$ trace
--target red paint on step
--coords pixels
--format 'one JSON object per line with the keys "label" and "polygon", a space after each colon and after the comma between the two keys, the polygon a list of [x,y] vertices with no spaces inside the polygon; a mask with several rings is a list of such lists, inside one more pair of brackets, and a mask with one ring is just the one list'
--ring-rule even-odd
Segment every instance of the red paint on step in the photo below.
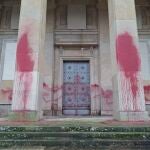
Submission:
{"label": "red paint on step", "polygon": [[137,95],[139,88],[138,90],[138,85],[137,72],[140,71],[141,67],[141,61],[138,52],[137,48],[134,43],[132,36],[127,32],[119,35],[118,35],[116,43],[116,49],[117,61],[121,71],[123,71],[126,78],[130,81],[131,84],[131,88],[134,100],[134,107],[136,107],[136,101]]}
{"label": "red paint on step", "polygon": [[24,72],[32,72],[34,68],[34,62],[31,57],[32,55],[32,49],[30,47],[28,39],[28,33],[24,33],[21,37],[18,43],[17,50],[17,71]]}

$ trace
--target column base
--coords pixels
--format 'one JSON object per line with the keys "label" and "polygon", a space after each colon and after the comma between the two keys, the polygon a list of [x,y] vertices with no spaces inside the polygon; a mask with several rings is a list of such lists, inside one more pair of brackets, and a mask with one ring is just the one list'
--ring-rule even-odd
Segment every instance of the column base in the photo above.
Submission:
{"label": "column base", "polygon": [[57,110],[56,112],[56,116],[63,116],[63,114],[62,110]]}
{"label": "column base", "polygon": [[52,110],[43,110],[43,116],[52,116]]}
{"label": "column base", "polygon": [[91,110],[91,111],[90,115],[93,116],[100,116],[101,115],[101,111],[99,110]]}
{"label": "column base", "polygon": [[147,111],[143,112],[123,112],[119,111],[121,112],[114,112],[114,116],[113,114],[114,119],[118,120],[119,121],[148,121],[149,119],[148,112]]}
{"label": "column base", "polygon": [[36,111],[14,111],[10,113],[8,117],[10,121],[16,121],[21,122],[25,121],[26,122],[30,122],[39,121],[42,117],[42,112]]}

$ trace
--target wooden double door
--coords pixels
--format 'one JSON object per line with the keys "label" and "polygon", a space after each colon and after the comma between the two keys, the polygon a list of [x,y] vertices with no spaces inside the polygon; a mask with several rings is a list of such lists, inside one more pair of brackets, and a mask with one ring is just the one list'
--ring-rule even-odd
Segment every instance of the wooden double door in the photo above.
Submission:
{"label": "wooden double door", "polygon": [[88,61],[65,61],[63,65],[64,72],[63,73],[63,114],[66,115],[90,115],[91,100],[90,91],[90,66]]}

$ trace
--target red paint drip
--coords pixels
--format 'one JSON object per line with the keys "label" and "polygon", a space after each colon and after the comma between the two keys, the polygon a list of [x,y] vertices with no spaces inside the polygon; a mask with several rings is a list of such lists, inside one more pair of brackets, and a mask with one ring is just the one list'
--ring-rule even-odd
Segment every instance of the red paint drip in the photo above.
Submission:
{"label": "red paint drip", "polygon": [[23,110],[27,110],[27,108],[28,98],[31,91],[31,88],[33,79],[32,74],[28,74],[24,73],[20,76],[20,80],[22,80],[24,85],[23,93],[22,94],[23,106]]}
{"label": "red paint drip", "polygon": [[[113,94],[112,90],[106,89],[108,90],[104,90],[101,86],[97,84],[94,84],[90,86],[91,90],[92,93],[97,92],[93,97],[93,98],[102,97],[107,100],[108,100],[108,103],[112,103],[112,100]],[[44,100],[47,98],[45,97],[48,97],[50,93],[55,94],[53,93],[57,94],[58,92],[63,90],[64,88],[63,84],[62,86],[57,86],[49,87],[49,86],[48,84],[44,82],[43,85],[43,87],[44,91],[42,95],[43,95],[43,97],[44,101],[48,102],[48,100]],[[75,95],[76,93],[77,92],[72,92],[71,95]],[[88,93],[88,91],[86,94],[85,92],[85,96],[90,94]],[[88,85],[85,85],[85,89],[87,86]],[[61,96],[60,98],[62,98]]]}
{"label": "red paint drip", "polygon": [[140,71],[141,65],[141,61],[139,56],[138,51],[133,41],[133,39],[131,35],[127,32],[123,34],[121,34],[117,37],[116,46],[117,61],[120,67],[120,70],[124,72],[126,78],[130,80],[132,93],[134,98],[134,103],[135,105],[138,89],[138,85],[137,72]]}
{"label": "red paint drip", "polygon": [[107,88],[107,90],[103,89],[100,85],[96,84],[92,84],[94,85],[91,85],[91,90],[94,91],[98,90],[99,96],[103,96],[102,97],[107,99],[109,98],[112,98],[113,94],[112,90],[108,90]]}
{"label": "red paint drip", "polygon": [[27,104],[29,95],[31,91],[32,81],[33,79],[32,74],[28,73],[31,72],[33,72],[34,68],[34,61],[32,59],[33,51],[30,47],[28,37],[28,32],[25,32],[21,37],[19,41],[18,40],[17,53],[17,71],[21,72],[20,79],[19,79],[23,84],[24,89],[23,90],[22,96],[23,106],[24,110],[27,110]]}
{"label": "red paint drip", "polygon": [[53,86],[51,89],[51,86],[50,88],[48,84],[44,83],[43,84],[43,89],[47,91],[55,93],[62,90],[63,88],[63,86]]}
{"label": "red paint drip", "polygon": [[91,85],[91,87],[92,92],[93,92],[98,90],[98,94],[94,96],[94,98],[99,97],[103,97],[105,100],[107,104],[108,105],[113,103],[113,99],[112,101],[113,95],[113,91],[108,89],[107,90],[103,89],[100,85],[96,84],[95,84]]}
{"label": "red paint drip", "polygon": [[24,33],[21,37],[18,43],[17,50],[17,70],[21,72],[32,72],[34,68],[34,62],[31,58],[32,53],[32,49],[30,47],[28,39],[28,34],[26,33]]}

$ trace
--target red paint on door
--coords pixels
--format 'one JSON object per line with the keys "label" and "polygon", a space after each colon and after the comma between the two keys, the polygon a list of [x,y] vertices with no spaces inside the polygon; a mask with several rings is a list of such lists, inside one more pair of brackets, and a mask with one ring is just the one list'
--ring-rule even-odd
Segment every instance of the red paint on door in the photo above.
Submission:
{"label": "red paint on door", "polygon": [[133,95],[134,101],[136,101],[137,94],[138,90],[138,85],[137,72],[140,71],[141,66],[141,62],[136,45],[134,43],[133,38],[127,31],[126,33],[120,34],[117,38],[116,45],[116,49],[117,61],[120,68],[120,70],[124,72],[126,78],[130,80],[132,93]]}

